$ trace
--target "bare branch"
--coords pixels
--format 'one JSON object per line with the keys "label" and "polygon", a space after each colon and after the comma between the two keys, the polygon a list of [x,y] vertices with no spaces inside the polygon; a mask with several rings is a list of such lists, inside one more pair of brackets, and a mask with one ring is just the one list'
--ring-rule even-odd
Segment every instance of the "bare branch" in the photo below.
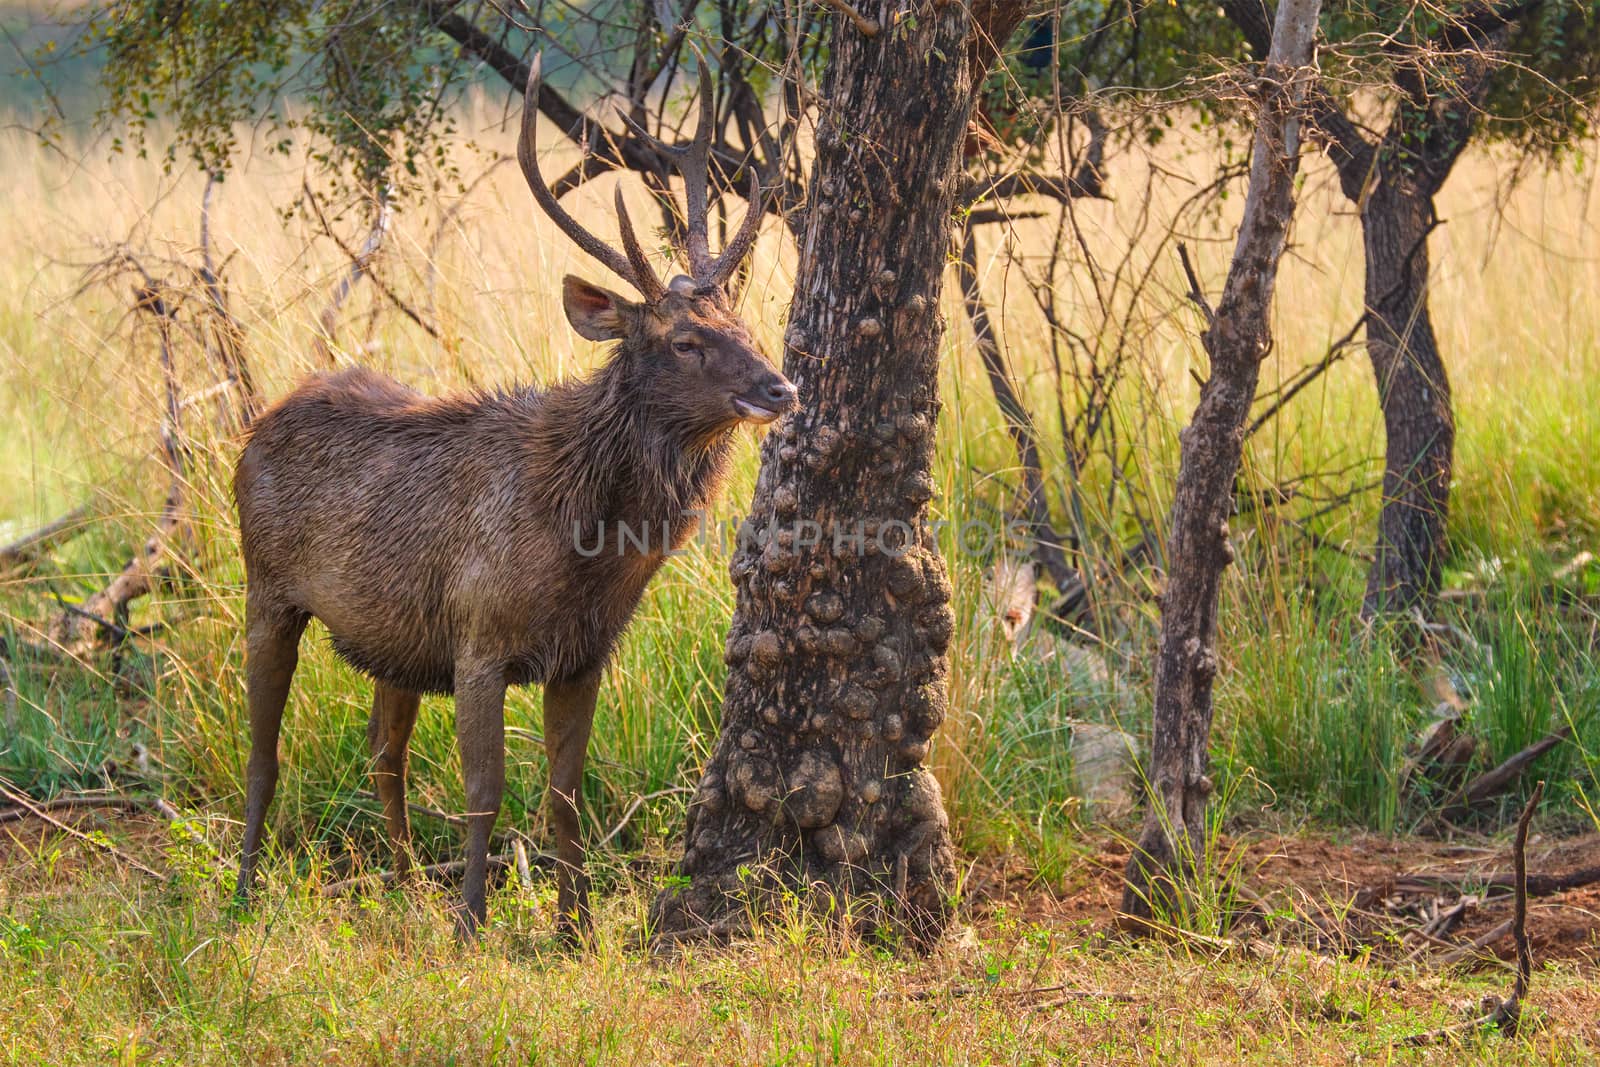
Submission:
{"label": "bare branch", "polygon": [[[313,351],[326,366],[333,367],[335,363],[329,342],[335,335],[339,311],[358,283],[369,274],[372,261],[381,249],[391,220],[391,208],[387,195],[379,195],[377,211],[367,237],[360,249],[353,254],[335,237],[336,241],[349,257],[350,263],[348,269],[331,291],[328,303],[319,317],[319,333],[312,338]],[[307,184],[304,191],[316,214],[325,233],[333,238],[333,230],[320,205]],[[429,332],[436,336],[436,332],[429,328]]]}
{"label": "bare branch", "polygon": [[50,522],[0,547],[0,573],[32,561],[84,532],[92,515],[91,509],[86,506],[80,506]]}
{"label": "bare branch", "polygon": [[1209,328],[1215,321],[1215,313],[1205,296],[1189,254],[1187,243],[1179,241],[1177,245],[1177,251],[1189,288],[1187,296],[1201,311]]}
{"label": "bare branch", "polygon": [[881,31],[881,26],[877,20],[862,15],[845,0],[823,0],[824,4],[843,16],[864,36],[874,39]]}

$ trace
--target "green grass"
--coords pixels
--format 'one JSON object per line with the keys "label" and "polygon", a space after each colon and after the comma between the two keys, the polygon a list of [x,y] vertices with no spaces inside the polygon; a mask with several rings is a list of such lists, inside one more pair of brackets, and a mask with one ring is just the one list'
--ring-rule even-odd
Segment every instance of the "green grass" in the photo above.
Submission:
{"label": "green grass", "polygon": [[[633,948],[646,898],[630,886],[603,901],[593,951],[576,956],[553,943],[545,918],[550,902],[503,888],[491,902],[491,927],[476,950],[455,943],[439,897],[421,893],[329,902],[272,882],[256,915],[234,921],[223,909],[228,886],[199,863],[163,886],[115,872],[72,843],[51,855],[11,856],[11,875],[0,890],[0,1056],[13,1063],[92,1064],[365,1064],[694,1063],[826,1064],[1131,1062],[1324,1063],[1577,1063],[1592,1055],[1595,994],[1588,975],[1559,967],[1541,968],[1523,1035],[1512,1042],[1493,1034],[1470,1036],[1463,1046],[1407,1051],[1396,1043],[1409,1034],[1457,1022],[1486,993],[1501,992],[1501,976],[1424,976],[1287,949],[1183,941],[1127,944],[998,909],[927,959],[912,960],[793,916],[777,916],[741,945],[646,958]],[[48,891],[69,874],[77,892]],[[1059,985],[1068,990],[1024,995],[1029,989]]]}

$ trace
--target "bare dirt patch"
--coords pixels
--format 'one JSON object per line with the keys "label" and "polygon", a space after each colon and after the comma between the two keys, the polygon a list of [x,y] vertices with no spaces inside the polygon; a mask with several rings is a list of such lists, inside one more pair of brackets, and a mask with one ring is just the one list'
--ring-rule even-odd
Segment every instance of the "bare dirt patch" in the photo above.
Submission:
{"label": "bare dirt patch", "polygon": [[[1238,874],[1245,888],[1266,904],[1269,915],[1243,906],[1238,917],[1288,936],[1301,935],[1320,950],[1347,953],[1370,950],[1393,960],[1437,958],[1492,933],[1512,916],[1512,893],[1493,880],[1508,875],[1512,867],[1509,844],[1501,839],[1472,836],[1451,840],[1359,834],[1344,836],[1308,832],[1241,841]],[[1046,926],[1078,926],[1089,932],[1109,929],[1120,899],[1122,872],[1129,854],[1126,844],[1110,838],[1085,855],[1058,887],[1042,886],[1015,857],[977,860],[966,886],[977,917],[1001,910]],[[1600,967],[1600,882],[1531,896],[1528,929],[1537,962],[1567,961]],[[1530,880],[1600,867],[1600,833],[1571,838],[1535,837],[1527,850]],[[1514,951],[1509,931],[1483,944],[1483,955],[1511,961]]]}

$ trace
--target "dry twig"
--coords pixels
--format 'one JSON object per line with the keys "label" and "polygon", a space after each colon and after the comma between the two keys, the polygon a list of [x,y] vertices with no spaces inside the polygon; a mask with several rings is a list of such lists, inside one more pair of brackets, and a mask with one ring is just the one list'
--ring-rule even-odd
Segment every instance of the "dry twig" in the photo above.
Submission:
{"label": "dry twig", "polygon": [[88,507],[82,506],[0,547],[0,572],[32,561],[85,531],[92,513]]}
{"label": "dry twig", "polygon": [[1412,1035],[1402,1042],[1409,1046],[1429,1045],[1454,1041],[1492,1025],[1507,1037],[1515,1037],[1520,1023],[1522,1007],[1531,982],[1532,952],[1526,929],[1527,903],[1526,845],[1531,819],[1542,797],[1545,783],[1541,780],[1535,787],[1518,820],[1515,837],[1513,858],[1516,882],[1513,918],[1508,922],[1516,944],[1517,967],[1511,995],[1497,1003],[1493,1010],[1460,1024]]}
{"label": "dry twig", "polygon": [[157,880],[164,880],[165,876],[103,839],[83,832],[55,818],[42,808],[36,805],[24,795],[0,783],[0,795],[63,832],[105,851],[127,866]]}

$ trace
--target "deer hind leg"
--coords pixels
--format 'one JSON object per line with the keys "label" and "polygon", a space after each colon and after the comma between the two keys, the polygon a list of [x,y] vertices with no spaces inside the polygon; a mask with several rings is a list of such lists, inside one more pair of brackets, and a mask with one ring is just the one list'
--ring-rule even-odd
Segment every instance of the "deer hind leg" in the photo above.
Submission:
{"label": "deer hind leg", "polygon": [[253,599],[247,603],[247,653],[246,678],[251,747],[246,776],[245,830],[235,895],[240,904],[249,903],[266,815],[274,794],[279,773],[278,744],[282,717],[298,656],[298,643],[308,618],[302,613],[269,610]]}
{"label": "deer hind leg", "polygon": [[394,851],[394,869],[398,883],[410,880],[412,868],[410,845],[410,830],[406,799],[409,742],[419,710],[420,694],[390,687],[380,682],[376,684],[368,734],[375,791],[381,803]]}
{"label": "deer hind leg", "polygon": [[547,684],[544,694],[544,724],[549,773],[548,812],[557,843],[558,929],[568,936],[586,936],[590,930],[589,885],[580,833],[581,781],[601,673],[597,670],[573,679]]}
{"label": "deer hind leg", "polygon": [[461,756],[467,806],[467,837],[466,862],[458,924],[464,938],[471,938],[486,918],[487,862],[489,840],[501,805],[505,779],[503,706],[506,683],[503,670],[458,667],[456,673],[456,730]]}

